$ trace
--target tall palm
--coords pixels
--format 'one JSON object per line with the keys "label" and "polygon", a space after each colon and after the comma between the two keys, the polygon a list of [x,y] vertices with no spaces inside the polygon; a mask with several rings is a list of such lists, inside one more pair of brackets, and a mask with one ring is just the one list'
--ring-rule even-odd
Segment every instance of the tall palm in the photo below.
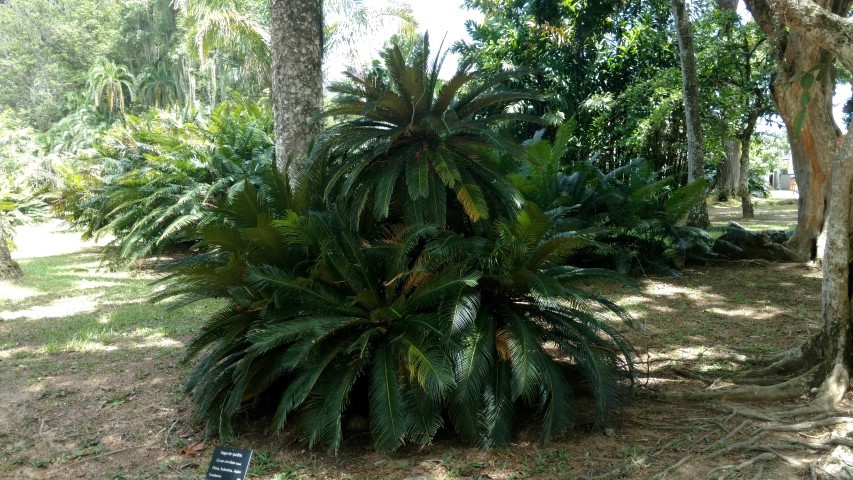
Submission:
{"label": "tall palm", "polygon": [[147,66],[137,78],[136,89],[137,96],[140,100],[158,108],[162,106],[176,102],[178,97],[177,86],[170,67],[165,61],[161,61],[154,66]]}
{"label": "tall palm", "polygon": [[107,59],[101,59],[101,61],[95,64],[90,71],[88,78],[89,90],[96,107],[100,107],[102,103],[106,102],[107,109],[111,113],[118,111],[123,112],[127,104],[125,95],[126,91],[129,97],[127,100],[132,100],[134,92],[134,77],[125,66],[117,64]]}
{"label": "tall palm", "polygon": [[224,75],[224,65],[220,65],[231,54],[235,54],[243,60],[242,69],[249,73],[255,82],[264,85],[269,85],[271,37],[269,27],[265,25],[259,14],[248,7],[244,1],[236,0],[173,0],[173,5],[180,11],[185,22],[185,40],[191,52],[196,52],[198,61],[211,68],[211,80],[215,86],[217,76]]}
{"label": "tall palm", "polygon": [[373,217],[381,220],[398,214],[413,222],[424,220],[443,226],[447,222],[448,198],[459,203],[467,220],[476,223],[494,214],[513,215],[519,203],[517,190],[498,169],[496,154],[522,155],[523,151],[513,140],[497,131],[497,125],[509,121],[539,121],[534,117],[510,112],[509,106],[533,97],[528,93],[511,91],[501,87],[508,76],[485,78],[473,71],[471,63],[463,63],[451,79],[442,85],[438,77],[443,58],[440,54],[431,60],[428,37],[424,36],[407,60],[397,45],[382,52],[383,67],[363,76],[348,72],[347,81],[335,83],[330,89],[338,95],[322,116],[342,118],[340,122],[326,130],[315,153],[314,165],[325,165],[328,157],[336,170],[325,193],[329,201],[341,200],[348,205],[350,218],[361,218],[366,209],[372,209]]}
{"label": "tall palm", "polygon": [[[406,3],[386,0],[381,2],[366,2],[362,0],[326,0],[323,7],[325,27],[324,63],[327,69],[342,62],[347,65],[357,65],[366,64],[374,58],[375,52],[381,49],[386,39],[393,35],[412,40],[417,38],[417,24],[410,6]],[[330,71],[333,76],[339,71]]]}

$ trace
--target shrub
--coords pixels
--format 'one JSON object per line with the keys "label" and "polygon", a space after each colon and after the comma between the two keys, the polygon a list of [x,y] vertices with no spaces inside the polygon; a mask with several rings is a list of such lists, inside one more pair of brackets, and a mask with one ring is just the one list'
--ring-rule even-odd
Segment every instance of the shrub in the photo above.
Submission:
{"label": "shrub", "polygon": [[[226,306],[211,318],[188,348],[188,359],[199,358],[185,387],[197,404],[196,416],[224,435],[232,431],[234,416],[246,407],[276,404],[273,427],[280,428],[293,419],[308,445],[340,446],[347,417],[365,413],[377,448],[390,451],[408,443],[428,444],[440,428],[452,428],[465,440],[485,447],[508,445],[519,406],[540,408],[543,419],[541,439],[547,441],[573,425],[570,373],[579,372],[593,389],[600,426],[632,381],[631,348],[602,317],[608,312],[629,320],[620,307],[583,289],[592,278],[614,278],[613,272],[569,266],[564,262],[593,243],[587,236],[556,228],[553,220],[532,203],[523,204],[508,179],[490,166],[497,153],[517,149],[487,128],[501,117],[498,98],[523,98],[522,94],[491,94],[476,85],[461,95],[498,109],[482,111],[465,102],[450,101],[461,85],[477,77],[464,68],[432,98],[436,80],[416,80],[417,75],[435,75],[439,61],[426,70],[428,46],[422,45],[406,65],[395,47],[385,52],[386,75],[350,87],[377,102],[354,99],[330,110],[351,117],[322,136],[305,182],[327,182],[322,189],[304,182],[291,192],[288,179],[268,175],[258,183],[243,181],[210,210],[209,220],[201,227],[201,252],[173,263],[160,299],[173,298],[185,302],[214,297],[226,299]],[[431,100],[423,105],[413,100],[415,92]],[[470,200],[472,191],[482,192],[484,202]],[[454,198],[433,208],[427,201]],[[319,204],[310,193],[327,197]],[[390,85],[384,94],[372,89]]]}
{"label": "shrub", "polygon": [[[471,63],[463,63],[455,75],[442,85],[438,78],[443,56],[438,55],[430,62],[428,38],[415,46],[408,61],[398,46],[391,47],[382,54],[383,66],[362,77],[349,73],[346,81],[335,84],[329,89],[338,95],[323,116],[341,117],[342,121],[329,127],[319,142],[315,162],[328,169],[327,159],[331,156],[333,172],[325,192],[328,201],[339,200],[345,202],[349,218],[361,219],[366,209],[377,220],[417,222],[427,221],[442,226],[448,221],[447,212],[464,213],[464,220],[476,223],[497,216],[514,214],[520,202],[516,189],[497,168],[497,153],[524,154],[511,138],[497,132],[493,127],[508,121],[536,121],[534,117],[508,112],[507,106],[532,97],[529,93],[512,91],[502,87],[510,75],[488,78],[471,71]],[[448,200],[457,204],[448,208]]]}
{"label": "shrub", "polygon": [[597,248],[589,249],[569,260],[572,264],[610,268],[621,273],[663,273],[676,275],[688,255],[704,256],[710,253],[711,237],[703,230],[682,224],[689,211],[703,199],[705,182],[699,182],[679,187],[674,185],[674,178],[659,175],[649,162],[639,159],[607,173],[601,171],[591,162],[569,166],[565,174],[561,163],[573,126],[567,123],[560,127],[552,143],[535,137],[528,146],[525,161],[512,179],[524,196],[544,206],[561,231],[586,231],[598,241]]}
{"label": "shrub", "polygon": [[232,188],[246,180],[257,184],[273,162],[272,119],[268,108],[251,102],[234,101],[221,104],[208,118],[185,123],[182,115],[170,111],[154,110],[140,117],[127,116],[124,124],[113,128],[101,139],[95,161],[101,165],[81,180],[86,188],[91,188],[92,178],[97,179],[92,192],[69,190],[66,194],[86,201],[71,209],[74,222],[83,227],[86,236],[112,235],[114,239],[110,241],[112,260],[118,263],[127,263],[160,253],[169,245],[197,241],[196,229],[204,225],[210,208],[224,199]]}

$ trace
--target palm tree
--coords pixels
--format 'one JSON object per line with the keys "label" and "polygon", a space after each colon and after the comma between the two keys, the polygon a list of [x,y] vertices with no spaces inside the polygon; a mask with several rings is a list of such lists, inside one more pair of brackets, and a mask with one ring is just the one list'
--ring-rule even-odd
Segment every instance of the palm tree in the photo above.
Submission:
{"label": "palm tree", "polygon": [[510,75],[488,78],[471,71],[472,63],[463,63],[455,75],[442,86],[438,77],[443,58],[440,54],[430,61],[429,41],[427,35],[414,48],[408,60],[397,45],[382,52],[383,67],[363,76],[347,72],[347,81],[335,83],[329,90],[338,94],[330,108],[323,113],[324,117],[341,117],[342,121],[326,130],[314,155],[314,169],[324,165],[328,156],[336,170],[325,192],[329,201],[341,200],[348,204],[350,218],[361,219],[365,209],[372,209],[373,217],[378,220],[400,215],[413,222],[425,220],[442,226],[447,223],[448,198],[459,203],[467,221],[476,223],[496,213],[512,217],[520,204],[518,192],[499,169],[495,153],[523,156],[523,151],[510,137],[500,134],[495,127],[504,122],[517,121],[538,121],[536,117],[510,112],[508,106],[532,98],[531,94],[501,88]]}
{"label": "palm tree", "polygon": [[174,0],[173,4],[182,14],[185,30],[185,41],[188,51],[195,54],[202,67],[210,70],[210,94],[215,104],[218,90],[220,100],[225,100],[225,90],[231,62],[236,58],[243,62],[239,68],[244,74],[250,76],[255,84],[265,87],[270,85],[270,31],[257,13],[246,7],[245,3],[238,0]]}
{"label": "palm tree", "polygon": [[[410,6],[405,3],[387,1],[366,3],[362,0],[326,0],[324,7],[325,35],[324,58],[327,67],[340,61],[347,65],[359,65],[368,63],[383,46],[386,39],[394,35],[405,40],[417,41],[417,24]],[[340,72],[330,72],[335,74]]]}
{"label": "palm tree", "polygon": [[134,78],[125,66],[116,64],[108,59],[102,59],[92,67],[89,73],[89,91],[92,96],[96,109],[105,101],[109,114],[118,111],[123,113],[126,106],[125,91],[128,95],[128,100],[132,100],[134,89]]}
{"label": "palm tree", "polygon": [[177,101],[178,95],[176,83],[168,64],[164,61],[160,61],[154,66],[148,65],[137,78],[136,89],[136,93],[139,99],[153,106],[158,108]]}

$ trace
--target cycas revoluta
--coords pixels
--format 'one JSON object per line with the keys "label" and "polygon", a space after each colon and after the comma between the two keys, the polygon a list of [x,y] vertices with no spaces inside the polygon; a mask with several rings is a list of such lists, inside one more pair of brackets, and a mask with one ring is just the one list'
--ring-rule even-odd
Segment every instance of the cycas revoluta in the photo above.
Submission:
{"label": "cycas revoluta", "polygon": [[461,336],[460,349],[453,355],[458,387],[450,400],[450,411],[456,431],[465,439],[487,446],[504,446],[509,444],[516,406],[519,402],[539,407],[543,414],[541,441],[546,442],[573,424],[572,394],[569,381],[557,356],[575,365],[592,388],[597,408],[596,424],[601,425],[615,406],[619,404],[633,376],[632,349],[620,334],[602,319],[600,311],[608,311],[630,323],[627,313],[607,299],[590,293],[582,288],[593,279],[620,280],[612,271],[578,268],[565,265],[565,260],[578,251],[588,248],[593,242],[581,235],[555,231],[549,218],[529,202],[513,221],[502,220],[495,224],[492,234],[481,251],[474,254],[482,276],[476,289],[468,294],[453,326],[455,333]]}
{"label": "cycas revoluta", "polygon": [[131,262],[162,252],[168,245],[198,240],[196,229],[204,225],[210,209],[227,196],[230,190],[247,179],[256,184],[272,162],[271,116],[267,110],[255,104],[244,102],[227,102],[220,105],[206,122],[185,123],[179,116],[156,110],[143,117],[127,116],[125,124],[108,132],[99,149],[105,164],[113,165],[92,196],[78,213],[74,222],[83,226],[87,236],[110,234],[115,237],[109,244],[113,262],[120,264]]}
{"label": "cycas revoluta", "polygon": [[[382,66],[363,76],[347,72],[347,80],[333,85],[330,90],[338,95],[331,106],[321,116],[341,118],[340,122],[326,129],[314,158],[334,157],[337,161],[333,166],[335,172],[325,192],[328,201],[345,200],[349,217],[359,219],[368,210],[376,220],[404,218],[409,223],[425,221],[444,226],[449,212],[464,212],[464,217],[472,222],[514,214],[520,204],[517,190],[498,169],[496,154],[522,155],[523,151],[511,138],[496,131],[494,127],[507,121],[538,121],[536,117],[511,112],[511,105],[533,98],[529,93],[512,91],[502,87],[511,75],[488,78],[472,70],[472,63],[463,63],[452,78],[442,84],[438,77],[444,56],[440,54],[430,61],[429,41],[427,36],[414,47],[408,60],[397,45],[382,52]],[[457,202],[461,209],[447,205],[448,199]]]}
{"label": "cycas revoluta", "polygon": [[546,442],[572,425],[570,375],[573,366],[588,381],[595,395],[599,425],[621,398],[632,377],[631,350],[616,330],[601,319],[604,311],[629,320],[619,307],[584,290],[589,279],[613,277],[611,272],[567,266],[565,260],[594,243],[584,235],[555,228],[553,220],[532,203],[526,204],[493,159],[499,154],[521,155],[523,149],[492,129],[501,121],[526,119],[504,109],[529,95],[493,89],[501,81],[473,84],[468,65],[437,90],[440,58],[430,62],[426,40],[407,63],[398,48],[384,52],[384,72],[336,86],[342,97],[325,115],[345,117],[341,124],[330,126],[312,153],[312,165],[292,192],[288,180],[241,183],[225,203],[217,204],[202,233],[204,252],[179,261],[163,297],[177,296],[189,301],[211,297],[226,298],[228,306],[212,317],[189,347],[190,357],[200,357],[185,388],[197,402],[197,416],[221,432],[230,432],[235,414],[255,402],[276,404],[273,426],[281,429],[292,417],[309,445],[341,446],[345,418],[355,413],[367,414],[376,447],[389,451],[407,443],[428,444],[442,426],[452,427],[463,439],[487,447],[509,443],[517,407],[524,405],[539,408],[543,416],[541,439]]}

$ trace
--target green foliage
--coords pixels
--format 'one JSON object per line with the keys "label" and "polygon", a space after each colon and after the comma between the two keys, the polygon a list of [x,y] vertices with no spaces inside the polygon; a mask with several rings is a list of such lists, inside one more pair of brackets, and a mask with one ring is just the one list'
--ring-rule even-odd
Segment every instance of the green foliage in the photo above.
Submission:
{"label": "green foliage", "polygon": [[23,188],[20,184],[15,185],[8,179],[0,178],[0,241],[4,242],[11,248],[15,247],[13,237],[16,227],[28,223],[40,221],[46,219],[49,210],[44,202],[30,191]]}
{"label": "green foliage", "polygon": [[136,79],[135,91],[140,101],[156,108],[164,107],[176,103],[178,98],[178,92],[176,83],[169,66],[166,62],[161,62],[155,65],[148,65]]}
{"label": "green foliage", "polygon": [[[185,389],[197,403],[196,416],[221,434],[232,434],[235,416],[244,409],[275,405],[274,428],[294,422],[309,446],[322,445],[337,451],[349,419],[367,416],[376,448],[390,451],[406,444],[428,445],[441,427],[453,428],[463,440],[485,447],[509,445],[518,408],[536,408],[542,415],[541,440],[547,442],[573,425],[572,382],[578,375],[589,383],[595,398],[597,427],[602,425],[627,392],[633,378],[631,348],[604,318],[606,313],[627,322],[627,314],[611,302],[586,290],[589,281],[619,278],[614,272],[568,265],[570,259],[596,245],[592,238],[559,226],[532,202],[523,203],[510,180],[499,172],[498,154],[522,156],[526,150],[494,131],[497,122],[530,118],[504,111],[507,103],[529,98],[529,94],[494,90],[495,82],[468,83],[476,77],[466,66],[438,89],[440,58],[430,61],[427,41],[414,48],[408,64],[397,46],[385,51],[383,69],[334,87],[342,97],[324,114],[344,118],[329,127],[311,154],[313,163],[294,192],[286,179],[266,175],[258,182],[243,181],[213,207],[200,227],[199,254],[180,259],[170,267],[161,299],[176,298],[179,304],[211,297],[224,298],[228,305],[212,317],[188,348],[188,359],[198,359]],[[543,163],[560,158],[563,146],[530,146],[542,151]],[[557,135],[563,141],[571,134],[568,128]]]}
{"label": "green foliage", "polygon": [[538,136],[528,145],[526,161],[512,179],[527,198],[545,206],[561,231],[589,232],[597,242],[595,251],[588,251],[571,259],[572,264],[601,266],[625,273],[662,273],[677,274],[673,267],[679,268],[687,255],[703,255],[709,252],[710,238],[704,231],[681,224],[691,208],[703,200],[705,182],[699,182],[676,188],[672,177],[661,177],[646,160],[638,160],[605,174],[592,163],[576,164],[569,168],[569,173],[562,173],[560,160],[566,151],[565,146],[572,134],[573,124],[564,124],[558,129],[554,143],[543,140]]}
{"label": "green foliage", "polygon": [[0,4],[0,102],[0,110],[7,107],[15,109],[29,125],[40,131],[47,130],[51,124],[66,115],[65,96],[68,92],[82,92],[86,89],[87,73],[99,58],[106,57],[117,40],[119,31],[116,27],[121,21],[120,7],[126,2],[116,0],[9,0]]}
{"label": "green foliage", "polygon": [[[572,392],[566,373],[567,364],[554,357],[565,357],[589,384],[596,401],[596,427],[605,424],[608,414],[623,398],[625,382],[632,381],[631,348],[618,332],[601,319],[601,311],[614,313],[626,321],[630,320],[625,312],[613,303],[582,288],[594,279],[618,280],[614,272],[566,266],[566,259],[592,245],[591,240],[575,233],[555,231],[550,218],[529,202],[514,219],[497,222],[482,248],[474,253],[480,277],[477,288],[455,307],[453,330],[463,337],[453,355],[457,384],[448,407],[455,428],[462,438],[486,446],[505,446],[510,442],[515,410],[519,403],[538,407],[543,416],[540,438],[545,443],[573,424]],[[556,345],[557,352],[546,350],[545,343]]]}
{"label": "green foliage", "polygon": [[[589,244],[586,238],[553,231],[549,218],[529,203],[514,220],[497,222],[488,238],[466,238],[432,225],[386,224],[371,241],[350,230],[335,212],[297,214],[291,197],[274,202],[246,182],[230,201],[215,211],[221,217],[203,230],[205,253],[179,261],[168,278],[172,283],[162,296],[192,301],[212,296],[226,298],[230,304],[212,318],[188,348],[190,357],[201,355],[186,387],[198,404],[197,416],[224,433],[231,432],[232,418],[249,403],[277,403],[274,426],[279,429],[293,416],[307,443],[339,448],[347,415],[367,414],[376,447],[390,451],[408,442],[427,444],[446,421],[465,439],[483,446],[507,446],[518,405],[526,404],[542,409],[542,440],[546,442],[572,425],[571,388],[564,356],[588,379],[596,398],[599,423],[623,396],[619,386],[631,378],[630,346],[595,313],[602,307],[627,319],[617,306],[580,288],[592,278],[613,278],[613,273],[565,266],[561,262],[572,252]],[[558,352],[545,350],[544,342],[555,342]]]}
{"label": "green foliage", "polygon": [[118,111],[123,113],[126,106],[133,97],[134,93],[134,77],[125,66],[116,64],[106,59],[102,59],[90,69],[88,81],[89,92],[97,109],[103,104],[109,114]]}
{"label": "green foliage", "polygon": [[[511,77],[484,78],[471,70],[471,64],[463,63],[451,79],[441,85],[438,76],[444,55],[430,59],[429,41],[426,36],[406,60],[399,46],[393,46],[384,51],[382,67],[363,77],[348,72],[348,81],[335,84],[329,89],[338,94],[332,105],[323,115],[327,117],[342,117],[342,121],[328,128],[321,139],[314,168],[334,170],[325,193],[329,203],[345,202],[348,218],[361,219],[367,209],[375,220],[399,221],[403,217],[409,224],[424,221],[443,226],[449,221],[468,221],[476,223],[498,215],[511,215],[518,206],[518,197],[514,188],[497,168],[495,153],[522,154],[521,149],[510,138],[496,132],[493,127],[504,122],[538,120],[534,117],[508,112],[509,106],[530,98],[531,94],[499,88]],[[448,207],[448,199],[461,206],[465,219],[448,218],[448,213],[458,210],[452,205]],[[331,155],[332,163],[325,162]]]}
{"label": "green foliage", "polygon": [[190,122],[174,111],[154,110],[140,117],[127,115],[124,125],[115,127],[105,134],[97,148],[99,153],[92,161],[98,166],[80,179],[82,191],[72,189],[66,193],[81,202],[69,212],[74,222],[83,227],[87,236],[112,235],[113,259],[120,263],[133,261],[161,252],[168,245],[196,240],[195,228],[206,223],[207,212],[228,195],[229,191],[246,180],[256,183],[269,170],[273,155],[271,114],[267,108],[251,102],[235,101],[222,104],[207,119],[198,118]]}

